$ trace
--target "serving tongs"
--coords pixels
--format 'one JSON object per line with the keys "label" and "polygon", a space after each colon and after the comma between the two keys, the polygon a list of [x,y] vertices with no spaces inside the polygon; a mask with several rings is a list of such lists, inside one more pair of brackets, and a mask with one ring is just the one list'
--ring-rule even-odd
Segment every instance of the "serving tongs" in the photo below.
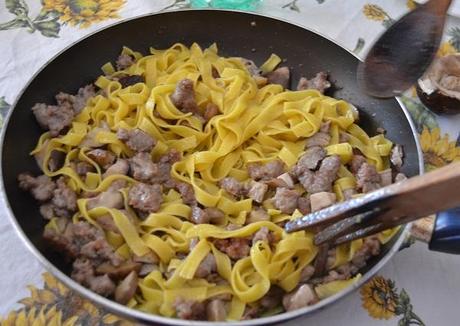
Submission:
{"label": "serving tongs", "polygon": [[289,222],[284,226],[287,233],[302,230],[311,230],[316,233],[314,240],[315,245],[336,245],[371,235],[415,220],[439,212],[444,211],[438,215],[430,245],[430,249],[453,253],[460,253],[460,208],[452,209],[460,206],[460,162],[449,165],[431,172],[402,181],[344,202],[339,203]]}

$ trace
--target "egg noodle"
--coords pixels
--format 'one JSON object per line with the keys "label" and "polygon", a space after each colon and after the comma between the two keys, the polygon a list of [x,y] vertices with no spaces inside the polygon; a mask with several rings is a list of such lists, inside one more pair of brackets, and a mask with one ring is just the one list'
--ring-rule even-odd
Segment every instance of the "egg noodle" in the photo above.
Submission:
{"label": "egg noodle", "polygon": [[[105,191],[113,182],[122,179],[131,185],[138,181],[126,175],[113,175],[103,178],[101,168],[86,154],[91,148],[85,148],[83,141],[90,134],[98,144],[104,145],[119,157],[126,158],[135,155],[115,134],[119,128],[131,129],[138,128],[152,136],[157,142],[151,154],[154,160],[173,148],[182,153],[182,159],[174,164],[171,170],[172,177],[192,186],[198,203],[205,207],[217,207],[225,213],[225,223],[221,225],[194,224],[190,221],[191,207],[183,203],[181,195],[173,189],[165,193],[161,208],[143,219],[130,220],[121,210],[98,207],[88,211],[86,198],[78,198],[78,211],[73,217],[74,222],[84,220],[99,228],[98,217],[110,214],[121,233],[104,231],[108,241],[122,257],[141,256],[152,251],[160,258],[159,268],[138,281],[139,292],[127,303],[130,307],[165,316],[175,316],[173,304],[177,297],[202,301],[223,294],[232,295],[227,320],[240,320],[246,306],[260,300],[274,284],[289,292],[298,286],[302,270],[314,260],[319,249],[313,244],[314,234],[304,231],[288,234],[277,224],[303,216],[297,209],[292,215],[280,213],[268,199],[261,205],[267,210],[271,220],[246,224],[246,219],[253,206],[252,199],[236,200],[218,186],[218,180],[231,176],[242,182],[249,180],[246,164],[280,159],[289,170],[304,152],[307,138],[318,132],[322,123],[330,121],[331,142],[326,148],[328,155],[338,154],[342,164],[333,188],[338,200],[343,200],[343,191],[356,186],[355,178],[345,165],[352,157],[354,148],[359,149],[371,164],[379,171],[389,168],[388,156],[393,144],[381,134],[370,138],[356,123],[358,116],[357,110],[347,102],[326,96],[315,90],[289,91],[276,84],[269,84],[260,88],[248,72],[240,58],[227,58],[219,56],[216,44],[204,50],[195,43],[189,48],[181,44],[176,44],[165,50],[150,49],[151,55],[144,56],[127,48],[122,53],[136,57],[136,62],[124,70],[116,72],[110,63],[103,66],[104,75],[99,77],[95,84],[104,91],[89,100],[86,107],[77,115],[66,135],[54,138],[47,132],[42,135],[32,154],[45,153],[41,168],[49,177],[64,176],[68,178],[68,184],[76,193]],[[206,123],[196,115],[181,112],[172,103],[170,97],[178,82],[185,78],[193,80],[197,105],[202,109],[210,102],[218,106],[220,112]],[[252,245],[249,256],[235,262],[216,248],[211,240],[252,236],[262,227],[268,228],[280,240],[271,247],[266,241],[259,241]],[[194,276],[199,264],[210,252],[215,256],[218,274],[227,282],[219,285]],[[348,262],[362,245],[362,239],[337,247],[334,268]],[[316,291],[321,299],[343,289],[359,278],[359,274],[352,279],[317,286]],[[93,164],[96,171],[80,177],[69,163],[76,159]],[[63,167],[53,172],[48,169],[51,152],[56,150],[65,153],[66,157]],[[142,75],[146,80],[124,88],[114,77],[122,74]],[[262,67],[265,72],[272,71],[281,60],[273,54]],[[381,243],[386,242],[396,231],[392,230],[380,234]],[[127,187],[121,190],[125,200],[125,209],[135,216],[134,212],[127,203]],[[339,133],[347,133],[349,140],[345,143],[339,143]],[[188,249],[191,238],[199,238],[198,244],[192,249]],[[232,230],[224,228],[230,223],[242,227]],[[213,78],[212,69],[218,70],[220,78]],[[52,218],[47,227],[55,227],[56,220]]]}

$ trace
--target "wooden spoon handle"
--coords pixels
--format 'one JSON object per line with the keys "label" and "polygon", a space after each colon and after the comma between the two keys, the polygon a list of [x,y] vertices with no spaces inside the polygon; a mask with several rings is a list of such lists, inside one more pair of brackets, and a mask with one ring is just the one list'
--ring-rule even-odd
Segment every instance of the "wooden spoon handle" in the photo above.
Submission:
{"label": "wooden spoon handle", "polygon": [[426,216],[447,209],[460,205],[460,162],[457,162],[423,175],[412,178],[404,182],[388,187],[388,193],[391,197],[386,201],[387,211],[379,216],[379,220],[383,222],[387,222],[397,218],[406,218],[410,217],[413,219]]}
{"label": "wooden spoon handle", "polygon": [[452,0],[430,0],[429,2],[425,4],[430,10],[434,14],[442,16],[446,15],[447,11],[449,8],[452,2]]}

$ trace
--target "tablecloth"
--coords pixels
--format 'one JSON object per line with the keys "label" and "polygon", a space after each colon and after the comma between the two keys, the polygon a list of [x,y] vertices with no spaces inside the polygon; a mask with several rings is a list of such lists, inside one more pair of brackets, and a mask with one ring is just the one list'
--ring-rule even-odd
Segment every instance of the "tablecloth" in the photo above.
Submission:
{"label": "tablecloth", "polygon": [[[116,22],[144,14],[167,10],[188,8],[191,4],[186,0],[0,0],[0,123],[4,118],[19,92],[33,74],[57,52],[83,36]],[[459,325],[458,312],[458,301],[460,297],[460,259],[454,256],[430,252],[424,244],[416,243],[396,255],[377,276],[362,288],[322,313],[290,322],[285,325],[450,325]],[[50,324],[107,325],[122,323],[121,319],[84,300],[61,284],[42,267],[23,245],[9,224],[4,212],[0,212],[0,319],[4,318],[2,325],[46,325]],[[265,0],[257,12],[291,21],[326,35],[360,56],[364,55],[377,36],[402,15],[417,6],[417,2],[409,0]],[[412,115],[420,135],[427,169],[432,169],[460,159],[460,116],[437,116],[421,105],[414,92],[410,90],[402,98]],[[444,39],[438,55],[454,53],[460,50],[460,18],[449,16]],[[458,3],[455,4],[451,14],[458,12]]]}

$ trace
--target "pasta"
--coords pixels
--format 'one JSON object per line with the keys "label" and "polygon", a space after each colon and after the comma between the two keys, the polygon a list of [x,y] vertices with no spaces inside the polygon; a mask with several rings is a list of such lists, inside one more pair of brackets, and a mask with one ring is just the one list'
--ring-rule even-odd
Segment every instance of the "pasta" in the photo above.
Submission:
{"label": "pasta", "polygon": [[[146,57],[125,47],[122,54],[133,58],[133,64],[119,70],[109,63],[103,66],[104,74],[94,83],[101,90],[89,99],[83,109],[76,115],[65,133],[57,136],[48,131],[43,134],[31,154],[41,157],[41,170],[50,178],[63,177],[67,187],[77,194],[77,208],[71,217],[74,224],[82,221],[101,231],[116,255],[127,261],[152,254],[158,259],[151,270],[137,279],[137,291],[124,303],[136,309],[169,317],[186,317],[178,313],[178,304],[186,302],[207,302],[218,300],[225,302],[226,320],[238,320],[248,317],[248,310],[280,312],[279,306],[265,309],[261,303],[276,287],[283,293],[291,293],[304,283],[304,272],[312,268],[319,249],[313,243],[313,233],[304,231],[287,234],[282,227],[284,222],[304,215],[298,207],[288,214],[276,206],[271,197],[258,201],[246,196],[234,196],[220,186],[223,179],[232,178],[242,184],[253,182],[247,168],[251,165],[262,167],[273,161],[282,162],[285,171],[292,171],[309,148],[308,142],[326,126],[330,136],[324,149],[328,157],[337,156],[341,161],[331,192],[340,200],[347,198],[346,191],[357,188],[356,174],[349,169],[357,150],[379,173],[390,168],[389,157],[394,144],[382,135],[370,137],[357,125],[358,111],[349,103],[326,96],[314,89],[290,91],[277,84],[261,85],[261,80],[252,75],[240,58],[219,57],[216,44],[203,50],[195,43],[189,48],[182,44],[176,44],[165,50],[152,49]],[[102,147],[120,159],[132,158],[137,153],[116,133],[120,130],[140,130],[155,140],[155,145],[148,152],[153,162],[158,162],[173,149],[181,157],[170,166],[171,179],[192,188],[196,204],[187,204],[177,187],[162,185],[161,203],[156,211],[140,212],[130,201],[132,187],[139,183],[139,178],[127,173],[116,173],[109,176],[91,150]],[[350,265],[367,240],[358,240],[329,250],[330,270]],[[192,81],[197,110],[183,111],[175,105],[173,98],[176,87],[185,79]],[[328,282],[310,283],[321,299],[340,291],[360,277],[356,270],[353,276]],[[197,224],[192,218],[194,207],[215,208],[223,214],[218,222]],[[123,200],[120,207],[98,206],[91,194],[105,193],[121,182],[116,194]],[[224,242],[228,248],[235,244],[234,238],[244,242],[249,249],[245,256],[236,260],[222,248]],[[215,262],[214,278],[196,277],[201,265],[210,255]],[[261,67],[264,75],[273,71],[282,60],[273,54]],[[54,214],[46,227],[49,232],[59,232],[60,215]],[[65,155],[63,165],[56,169],[50,169],[54,153]],[[125,87],[120,82],[124,76],[142,76],[142,80]],[[73,164],[77,161],[86,163],[91,171],[80,175]],[[257,209],[264,210],[269,218],[256,221],[250,213]],[[206,121],[204,110],[212,103],[217,111]],[[291,190],[306,198],[308,192],[297,183]],[[387,231],[379,235],[379,242],[385,243],[395,233]],[[271,240],[254,238],[263,229]],[[104,224],[108,217],[115,227],[109,231]]]}

